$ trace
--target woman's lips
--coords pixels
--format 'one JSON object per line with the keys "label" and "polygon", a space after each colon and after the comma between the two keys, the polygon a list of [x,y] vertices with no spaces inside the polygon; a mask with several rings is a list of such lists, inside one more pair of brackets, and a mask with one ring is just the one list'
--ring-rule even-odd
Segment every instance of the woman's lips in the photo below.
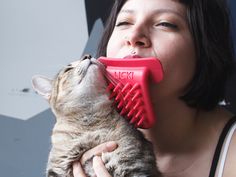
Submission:
{"label": "woman's lips", "polygon": [[124,59],[131,58],[143,58],[141,56],[137,55],[128,55],[124,57]]}

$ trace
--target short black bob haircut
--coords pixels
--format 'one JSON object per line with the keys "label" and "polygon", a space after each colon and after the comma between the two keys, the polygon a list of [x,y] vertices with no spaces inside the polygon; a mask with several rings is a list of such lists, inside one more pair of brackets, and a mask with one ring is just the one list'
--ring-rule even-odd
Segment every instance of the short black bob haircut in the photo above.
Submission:
{"label": "short black bob haircut", "polygon": [[[190,31],[194,42],[197,60],[195,74],[193,79],[187,87],[186,94],[180,97],[188,105],[199,109],[210,110],[214,109],[225,97],[226,83],[234,68],[234,55],[233,40],[231,32],[231,18],[226,0],[179,0],[179,2],[185,5],[187,9],[187,18]],[[122,7],[127,0],[116,0],[107,21],[102,38],[98,47],[97,56],[106,56],[106,52],[107,44],[115,25],[117,16]]]}

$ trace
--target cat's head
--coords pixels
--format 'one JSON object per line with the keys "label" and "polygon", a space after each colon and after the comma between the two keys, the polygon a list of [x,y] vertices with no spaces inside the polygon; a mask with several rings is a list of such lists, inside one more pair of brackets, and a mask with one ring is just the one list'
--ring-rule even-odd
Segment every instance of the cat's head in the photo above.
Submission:
{"label": "cat's head", "polygon": [[57,117],[63,117],[76,114],[86,114],[91,113],[99,110],[95,109],[102,109],[102,106],[105,106],[109,102],[107,93],[106,92],[107,83],[103,75],[103,66],[94,59],[86,57],[81,60],[72,63],[62,69],[53,80],[47,78],[43,76],[33,76],[32,83],[34,90],[48,100],[51,106],[52,110]]}

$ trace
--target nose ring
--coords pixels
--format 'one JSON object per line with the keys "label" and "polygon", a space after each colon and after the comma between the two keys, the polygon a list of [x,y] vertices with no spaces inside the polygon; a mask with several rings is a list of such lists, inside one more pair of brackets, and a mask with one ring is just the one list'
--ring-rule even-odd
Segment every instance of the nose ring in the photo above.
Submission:
{"label": "nose ring", "polygon": [[131,52],[132,55],[136,54],[135,50],[133,49]]}

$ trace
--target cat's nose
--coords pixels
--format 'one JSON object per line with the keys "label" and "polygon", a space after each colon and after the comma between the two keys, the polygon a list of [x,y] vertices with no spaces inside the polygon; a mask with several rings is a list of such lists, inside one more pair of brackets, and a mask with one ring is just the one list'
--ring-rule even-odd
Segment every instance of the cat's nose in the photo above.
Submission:
{"label": "cat's nose", "polygon": [[81,59],[70,63],[69,66],[76,67],[78,65],[79,65],[80,62],[86,60],[91,60],[92,56],[91,58],[91,55],[84,55]]}
{"label": "cat's nose", "polygon": [[91,59],[93,57],[91,55],[87,54],[85,55],[81,58],[82,60]]}

